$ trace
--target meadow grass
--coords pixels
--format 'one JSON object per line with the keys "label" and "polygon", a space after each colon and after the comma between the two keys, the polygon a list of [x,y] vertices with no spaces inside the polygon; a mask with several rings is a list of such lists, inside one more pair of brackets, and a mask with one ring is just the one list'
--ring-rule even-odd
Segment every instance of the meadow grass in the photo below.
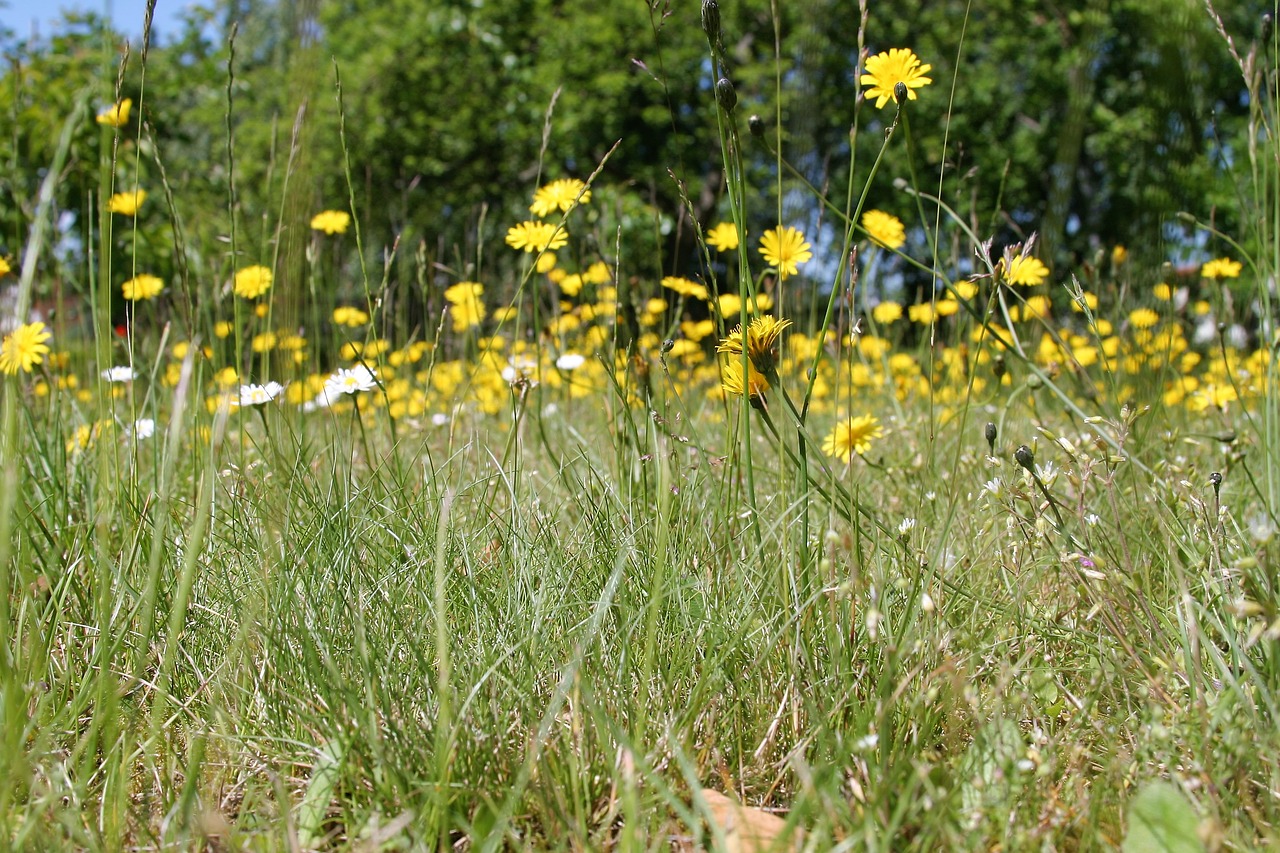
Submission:
{"label": "meadow grass", "polygon": [[[911,103],[889,103],[882,156],[835,200],[808,186],[839,232],[835,280],[824,285],[761,266],[746,211],[782,204],[788,172],[780,126],[772,141],[778,183],[771,200],[751,195],[742,159],[745,119],[718,85],[728,228],[702,240],[699,278],[637,284],[607,217],[588,227],[580,211],[608,203],[607,164],[547,196],[546,214],[441,258],[422,244],[400,265],[395,237],[375,270],[357,209],[309,233],[296,164],[301,125],[279,160],[279,211],[241,211],[229,179],[227,251],[187,245],[180,190],[154,162],[180,270],[162,299],[131,301],[127,336],[111,332],[112,252],[137,232],[109,209],[121,158],[142,156],[124,121],[103,124],[97,250],[83,259],[93,317],[85,338],[60,325],[42,363],[5,376],[3,433],[0,806],[4,841],[15,849],[763,849],[717,817],[715,791],[780,815],[805,850],[1134,848],[1251,849],[1277,844],[1280,779],[1275,403],[1267,277],[1280,267],[1280,229],[1262,219],[1248,279],[1259,281],[1255,337],[1194,333],[1226,312],[1223,284],[1208,272],[1181,280],[1129,267],[1121,251],[1057,284],[1034,281],[1033,240],[997,249],[915,180],[895,202],[932,224],[916,257],[866,225],[868,172],[901,152]],[[870,299],[880,268],[910,263],[938,277],[939,290],[897,319]],[[27,322],[62,159],[48,171],[17,277],[18,321]],[[1256,206],[1267,212],[1276,188],[1272,108],[1257,89]],[[396,287],[421,291],[428,321],[410,329],[390,312]],[[233,49],[228,49],[226,172],[235,176]],[[722,69],[715,21],[705,20],[716,77]],[[332,296],[336,279],[358,273],[359,285]],[[862,415],[860,442],[836,429]],[[101,376],[113,364],[131,369],[128,382]],[[547,263],[560,228],[569,247]]]}

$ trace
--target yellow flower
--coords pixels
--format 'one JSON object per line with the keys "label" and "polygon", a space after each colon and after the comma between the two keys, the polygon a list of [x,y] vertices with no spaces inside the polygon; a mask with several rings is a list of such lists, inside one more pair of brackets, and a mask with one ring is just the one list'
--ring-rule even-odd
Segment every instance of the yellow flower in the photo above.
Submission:
{"label": "yellow flower", "polygon": [[256,353],[261,353],[269,351],[275,347],[277,343],[277,337],[274,332],[268,331],[254,336],[251,341],[251,350]]}
{"label": "yellow flower", "polygon": [[97,115],[96,120],[99,124],[118,128],[125,125],[128,121],[132,104],[131,98],[124,98],[118,103],[105,109]]}
{"label": "yellow flower", "polygon": [[802,232],[789,226],[780,226],[765,232],[761,239],[760,253],[771,266],[778,270],[780,278],[784,280],[798,272],[798,264],[808,262],[812,256],[810,244],[805,241]]}
{"label": "yellow flower", "polygon": [[1159,316],[1156,311],[1149,308],[1137,308],[1129,314],[1129,322],[1134,328],[1142,330],[1151,328],[1157,324],[1159,320]]}
{"label": "yellow flower", "polygon": [[369,323],[369,315],[361,309],[350,306],[340,306],[335,308],[332,316],[333,322],[337,325],[355,328]]}
{"label": "yellow flower", "polygon": [[1003,269],[1003,276],[1006,283],[1012,285],[1035,286],[1044,282],[1048,275],[1048,269],[1039,259],[1020,253],[1009,262],[1008,267]]}
{"label": "yellow flower", "polygon": [[557,260],[556,256],[554,252],[545,252],[537,258],[535,268],[538,273],[549,273],[554,270]]}
{"label": "yellow flower", "polygon": [[897,321],[903,316],[903,311],[902,307],[899,303],[891,301],[882,301],[875,306],[872,310],[872,316],[875,322],[879,324],[887,325]]}
{"label": "yellow flower", "polygon": [[563,212],[568,212],[579,203],[588,203],[591,199],[591,192],[583,181],[576,179],[560,179],[544,186],[536,191],[533,204],[528,209],[537,216],[544,217],[558,209]]}
{"label": "yellow flower", "polygon": [[1081,295],[1083,302],[1079,299],[1073,299],[1071,305],[1073,311],[1082,312],[1087,309],[1094,312],[1098,306],[1098,298],[1096,294],[1088,291],[1082,291]]}
{"label": "yellow flower", "polygon": [[9,262],[8,258],[0,256],[0,278],[10,273],[12,268]]}
{"label": "yellow flower", "polygon": [[928,302],[913,305],[908,307],[908,316],[911,321],[925,325],[932,323],[936,316],[933,304]]}
{"label": "yellow flower", "polygon": [[0,372],[14,376],[20,371],[31,373],[34,367],[42,362],[44,357],[50,350],[46,343],[52,337],[42,321],[19,326],[0,342]]}
{"label": "yellow flower", "polygon": [[1156,284],[1153,288],[1153,295],[1157,300],[1166,302],[1172,300],[1172,290],[1169,284],[1162,282]]}
{"label": "yellow flower", "polygon": [[731,394],[741,396],[745,393],[749,393],[750,397],[760,399],[770,386],[766,378],[760,373],[752,362],[748,361],[747,368],[747,378],[744,383],[741,357],[732,357],[721,362],[721,383],[724,390]]}
{"label": "yellow flower", "polygon": [[873,415],[864,415],[855,418],[851,417],[837,424],[823,441],[823,452],[846,463],[850,461],[854,453],[861,455],[871,448],[872,441],[883,436],[883,429]]}
{"label": "yellow flower", "polygon": [[732,222],[723,222],[716,225],[705,233],[707,244],[718,251],[723,252],[736,250],[739,246],[739,237],[736,225]]}
{"label": "yellow flower", "polygon": [[[753,319],[747,328],[746,339],[747,354],[753,366],[763,374],[770,375],[776,367],[777,357],[776,348],[782,332],[791,324],[791,320],[780,320],[767,315]],[[732,356],[741,355],[743,348],[743,332],[740,325],[718,344],[717,351]]]}
{"label": "yellow flower", "polygon": [[1226,258],[1219,258],[1206,263],[1202,266],[1201,273],[1203,277],[1211,279],[1234,278],[1239,277],[1242,267],[1242,263]]}
{"label": "yellow flower", "polygon": [[271,287],[273,283],[273,272],[268,268],[261,265],[253,265],[240,270],[235,274],[234,285],[235,294],[247,299],[254,299],[266,293]]}
{"label": "yellow flower", "polygon": [[568,234],[565,230],[549,223],[530,221],[526,221],[510,228],[506,236],[506,243],[513,248],[530,253],[559,249],[567,243]]}
{"label": "yellow flower", "polygon": [[310,227],[314,230],[321,231],[330,235],[346,233],[350,223],[350,215],[344,211],[327,210],[315,215],[311,220]]}
{"label": "yellow flower", "polygon": [[663,287],[670,289],[683,296],[690,297],[704,301],[708,299],[708,292],[705,286],[692,281],[686,278],[674,276],[667,276],[662,279],[661,283]]}
{"label": "yellow flower", "polygon": [[453,331],[461,332],[480,325],[486,316],[486,311],[482,298],[484,291],[483,285],[476,282],[464,281],[453,285],[444,291],[444,297],[452,304]]}
{"label": "yellow flower", "polygon": [[147,197],[146,191],[140,189],[132,192],[115,193],[108,199],[108,208],[109,212],[133,217]]}
{"label": "yellow flower", "polygon": [[1112,250],[1112,259],[1113,265],[1118,266],[1122,265],[1127,262],[1129,254],[1127,248],[1122,245],[1115,245]]}
{"label": "yellow flower", "polygon": [[869,210],[862,216],[862,225],[872,242],[882,247],[896,250],[905,244],[905,232],[903,223],[896,216],[877,210]]}
{"label": "yellow flower", "polygon": [[869,57],[860,83],[871,87],[865,92],[868,98],[876,98],[876,108],[881,108],[889,101],[895,98],[894,89],[899,82],[905,84],[909,101],[918,98],[914,90],[929,85],[933,81],[924,75],[932,69],[928,63],[923,65],[911,49],[895,48],[888,51]]}
{"label": "yellow flower", "polygon": [[214,335],[220,339],[224,339],[230,335],[234,330],[234,325],[228,321],[220,321],[215,324]]}
{"label": "yellow flower", "polygon": [[159,277],[148,274],[140,274],[122,284],[123,298],[129,301],[149,300],[160,294],[164,287],[164,283]]}

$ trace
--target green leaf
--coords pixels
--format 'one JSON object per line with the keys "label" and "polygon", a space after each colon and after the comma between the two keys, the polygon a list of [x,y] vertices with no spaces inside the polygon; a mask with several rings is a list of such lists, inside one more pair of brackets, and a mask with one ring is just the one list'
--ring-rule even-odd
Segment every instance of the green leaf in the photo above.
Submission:
{"label": "green leaf", "polygon": [[1130,807],[1128,833],[1122,848],[1125,853],[1203,853],[1205,848],[1197,832],[1199,821],[1193,807],[1178,789],[1168,782],[1158,781],[1147,784],[1134,800]]}
{"label": "green leaf", "polygon": [[335,739],[320,749],[308,786],[298,810],[297,822],[299,844],[305,848],[315,847],[324,837],[323,825],[345,755],[345,747]]}

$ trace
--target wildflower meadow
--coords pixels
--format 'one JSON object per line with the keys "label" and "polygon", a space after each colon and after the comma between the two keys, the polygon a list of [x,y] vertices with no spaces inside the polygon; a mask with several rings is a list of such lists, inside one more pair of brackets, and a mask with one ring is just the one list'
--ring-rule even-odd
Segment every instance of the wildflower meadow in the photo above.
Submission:
{"label": "wildflower meadow", "polygon": [[1,29],[0,259],[0,843],[15,850],[1056,850],[1199,851],[1280,849],[1280,395],[1276,283],[1280,268],[1280,40],[1271,11],[1181,0],[1051,3],[708,0],[620,3],[217,2],[189,9],[175,33],[153,30],[154,0],[132,36],[97,15],[72,16],[50,36]]}

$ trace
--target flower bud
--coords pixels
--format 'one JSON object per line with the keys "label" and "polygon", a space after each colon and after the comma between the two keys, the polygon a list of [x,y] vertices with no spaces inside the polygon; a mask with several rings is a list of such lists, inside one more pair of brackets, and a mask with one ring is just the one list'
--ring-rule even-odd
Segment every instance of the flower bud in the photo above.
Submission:
{"label": "flower bud", "polygon": [[895,84],[893,93],[894,95],[895,102],[900,105],[908,99],[908,88],[905,82],[900,81]]}
{"label": "flower bud", "polygon": [[721,42],[721,22],[719,6],[717,0],[703,0],[701,11],[703,29],[709,41],[715,46]]}
{"label": "flower bud", "polygon": [[751,134],[756,137],[762,137],[765,130],[765,124],[763,119],[757,114],[752,114],[748,120],[748,127]]}
{"label": "flower bud", "polygon": [[995,422],[987,422],[984,429],[984,436],[989,445],[989,447],[994,455],[994,445],[997,438],[997,428]]}
{"label": "flower bud", "polygon": [[717,102],[723,111],[727,113],[732,113],[736,106],[737,101],[736,92],[732,83],[726,78],[722,78],[715,84],[715,94]]}
{"label": "flower bud", "polygon": [[1264,43],[1270,41],[1273,27],[1273,16],[1269,11],[1262,16],[1261,41]]}
{"label": "flower bud", "polygon": [[1034,455],[1030,448],[1025,444],[1020,446],[1015,450],[1014,457],[1015,461],[1023,468],[1034,473]]}

